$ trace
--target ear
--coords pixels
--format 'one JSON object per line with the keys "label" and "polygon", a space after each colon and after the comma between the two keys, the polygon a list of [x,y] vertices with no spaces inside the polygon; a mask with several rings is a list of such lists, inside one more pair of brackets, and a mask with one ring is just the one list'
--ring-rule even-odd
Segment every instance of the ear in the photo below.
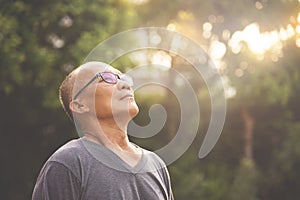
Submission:
{"label": "ear", "polygon": [[81,103],[77,100],[72,100],[69,105],[70,110],[73,112],[81,114],[89,111],[89,109],[85,104]]}

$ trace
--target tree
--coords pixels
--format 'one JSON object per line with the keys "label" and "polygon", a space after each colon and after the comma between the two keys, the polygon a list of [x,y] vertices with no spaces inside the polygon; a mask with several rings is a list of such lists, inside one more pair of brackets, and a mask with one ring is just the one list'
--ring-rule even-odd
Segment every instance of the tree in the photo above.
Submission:
{"label": "tree", "polygon": [[[247,173],[269,166],[273,162],[274,157],[266,159],[265,162],[261,162],[262,157],[259,154],[267,155],[258,150],[264,145],[258,141],[261,138],[266,138],[270,135],[275,138],[275,133],[286,130],[275,123],[284,123],[287,119],[285,110],[294,90],[292,78],[298,73],[292,72],[282,63],[286,61],[293,67],[297,66],[297,60],[288,61],[290,55],[299,55],[299,49],[295,48],[294,40],[299,38],[299,34],[289,38],[293,44],[293,52],[288,52],[287,49],[281,48],[289,44],[284,39],[261,53],[261,47],[255,47],[255,40],[251,44],[246,41],[241,40],[239,44],[240,49],[236,51],[232,46],[230,39],[238,35],[239,31],[252,29],[256,31],[249,33],[249,38],[253,37],[257,33],[263,33],[267,35],[267,38],[271,38],[274,30],[278,33],[289,25],[290,32],[295,32],[295,28],[298,24],[296,19],[299,11],[299,1],[288,1],[208,1],[202,2],[192,1],[178,1],[170,3],[164,2],[164,6],[165,10],[172,10],[169,20],[165,18],[165,14],[161,15],[147,13],[156,10],[157,2],[151,1],[143,7],[147,9],[145,18],[151,25],[159,24],[187,35],[204,45],[209,51],[213,42],[222,42],[226,50],[224,54],[221,58],[220,73],[227,77],[231,86],[236,90],[235,97],[228,101],[231,104],[230,109],[235,110],[234,114],[239,116],[241,125],[237,131],[232,127],[228,130],[237,134],[243,135],[243,141],[236,140],[237,136],[232,133],[235,137],[231,140],[232,146],[240,147],[239,141],[243,146],[244,153],[240,156],[240,160],[246,160],[252,165],[251,169],[247,169],[244,165],[242,161],[237,164],[241,170],[236,173],[236,182],[245,178],[248,183],[245,183],[249,190],[255,193],[260,193],[261,191],[252,188],[258,180],[247,179]],[[275,129],[274,133],[269,133],[263,136],[265,130],[260,123],[264,126],[272,125],[269,131]],[[257,160],[264,164],[263,166],[256,166]],[[276,148],[274,143],[270,152],[274,152]],[[261,40],[256,41],[258,46],[264,41]],[[246,188],[240,190],[248,193]],[[164,20],[154,23],[161,18]],[[239,184],[235,184],[234,188],[238,187]],[[220,158],[227,155],[221,154]],[[231,115],[226,118],[234,117]],[[266,164],[267,160],[271,163]],[[155,16],[150,19],[149,16]],[[258,179],[262,177],[254,177]]]}
{"label": "tree", "polygon": [[[129,0],[93,0],[45,1],[29,0],[1,1],[0,16],[0,101],[3,106],[0,114],[1,154],[2,158],[0,188],[1,199],[29,199],[37,176],[42,164],[53,151],[71,137],[76,137],[75,131],[60,107],[57,97],[58,84],[68,72],[81,63],[89,51],[100,42],[112,35],[134,26],[160,26],[179,31],[202,45],[210,52],[214,43],[225,47],[226,51],[219,54],[220,73],[225,76],[236,93],[228,102],[227,120],[221,137],[214,149],[205,159],[197,160],[197,151],[202,140],[202,133],[206,131],[210,112],[208,95],[205,87],[200,86],[201,80],[190,80],[194,90],[198,92],[201,109],[202,119],[198,134],[190,149],[176,162],[169,167],[176,199],[228,199],[229,190],[235,199],[244,196],[265,199],[298,199],[299,137],[298,139],[300,113],[299,106],[299,45],[295,46],[294,40],[299,39],[299,32],[294,31],[298,24],[299,3],[297,0],[281,1],[264,0],[260,1],[224,1],[214,0],[208,1],[186,0],[167,1],[151,0],[139,5],[128,5]],[[253,50],[258,50],[245,41],[240,41],[238,52],[228,43],[235,33],[250,27],[256,30],[258,24],[260,33],[270,33],[274,30],[280,31],[289,27],[293,29],[295,34],[290,40],[283,41],[280,47],[276,45],[264,52],[264,57]],[[178,126],[177,118],[173,116],[168,128],[162,130],[163,139],[167,140],[165,133]],[[162,144],[155,139],[147,141],[141,141],[145,147],[155,147]],[[187,68],[182,67],[173,55],[173,62],[182,73],[191,71]],[[151,100],[147,98],[141,101],[141,109],[147,110],[150,106]],[[159,102],[164,102],[171,111],[175,101],[170,102],[159,96]],[[143,124],[149,119],[143,113],[138,120]],[[157,11],[163,8],[163,12]]]}
{"label": "tree", "polygon": [[130,27],[135,17],[134,11],[130,8],[127,2],[122,0],[72,1],[40,1],[32,0],[30,1],[1,1],[0,16],[0,52],[1,56],[0,65],[0,90],[1,102],[4,106],[0,115],[1,145],[3,149],[0,154],[3,163],[1,167],[2,174],[0,184],[4,187],[0,188],[1,199],[29,199],[39,171],[46,158],[59,146],[71,137],[75,137],[75,132],[67,118],[60,108],[57,94],[59,84],[67,73],[76,66],[80,65],[91,49],[101,41],[113,34]]}
{"label": "tree", "polygon": [[257,173],[255,167],[255,165],[253,165],[253,161],[249,159],[245,159],[241,161],[240,169],[239,167],[237,174],[237,175],[232,186],[231,191],[229,195],[229,199],[234,200],[242,199],[251,200],[257,200]]}

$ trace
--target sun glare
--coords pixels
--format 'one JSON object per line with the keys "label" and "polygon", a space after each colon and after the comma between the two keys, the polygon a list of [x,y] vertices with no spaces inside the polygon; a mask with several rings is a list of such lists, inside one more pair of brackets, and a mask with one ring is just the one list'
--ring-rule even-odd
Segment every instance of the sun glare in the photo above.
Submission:
{"label": "sun glare", "polygon": [[168,70],[167,69],[171,68],[172,62],[171,64],[172,60],[171,56],[167,53],[163,51],[159,51],[152,54],[152,55],[150,59],[151,64],[156,65],[160,68],[164,70],[164,69]]}
{"label": "sun glare", "polygon": [[149,0],[127,0],[130,2],[138,5],[148,3]]}
{"label": "sun glare", "polygon": [[[261,57],[262,56],[268,51],[272,50],[273,49],[277,49],[277,50],[282,48],[282,42],[291,38],[295,36],[295,30],[292,26],[291,24],[288,24],[286,28],[281,28],[279,31],[275,30],[268,32],[260,32],[260,27],[258,23],[252,23],[245,27],[242,31],[238,31],[234,33],[228,43],[228,44],[231,49],[233,53],[238,53],[240,52],[242,47],[242,43],[246,43],[250,51],[257,55]],[[275,52],[279,52],[281,51],[277,51]]]}
{"label": "sun glare", "polygon": [[226,48],[225,44],[216,40],[217,41],[212,41],[208,51],[209,51],[209,55],[214,59],[222,59],[225,54],[227,49]]}
{"label": "sun glare", "polygon": [[[262,31],[260,25],[256,22],[249,24],[243,29],[231,33],[228,29],[224,29],[221,36],[222,40],[220,40],[218,36],[213,33],[213,27],[216,22],[224,20],[222,16],[218,16],[210,15],[207,22],[206,20],[202,25],[202,33],[200,33],[204,39],[209,40],[209,44],[207,48],[209,54],[216,64],[218,69],[222,64],[223,58],[228,50],[231,50],[234,54],[238,54],[246,48],[256,56],[258,60],[263,60],[267,54],[270,59],[274,62],[277,62],[283,55],[282,49],[286,41],[294,38],[296,47],[300,47],[300,12],[295,16],[289,16],[290,24],[288,24],[284,27],[279,28],[278,30]],[[167,29],[172,31],[191,30],[186,28],[186,24],[173,21],[168,24]],[[170,61],[162,61],[161,56],[158,54],[154,60],[164,63],[165,66]],[[192,18],[185,12],[181,12],[180,18]],[[258,0],[255,5],[257,9],[261,9],[263,6]],[[186,35],[192,36],[191,31]],[[241,75],[238,71],[237,74]]]}

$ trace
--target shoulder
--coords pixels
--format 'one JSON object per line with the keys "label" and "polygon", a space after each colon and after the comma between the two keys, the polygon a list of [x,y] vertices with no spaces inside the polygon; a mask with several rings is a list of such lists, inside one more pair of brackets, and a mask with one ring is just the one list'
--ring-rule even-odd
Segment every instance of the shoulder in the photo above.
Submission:
{"label": "shoulder", "polygon": [[157,172],[162,180],[163,180],[167,188],[171,187],[170,186],[170,178],[169,173],[167,167],[165,163],[160,157],[160,156],[153,152],[146,150],[144,150],[144,154],[146,155],[147,159],[147,163],[146,170],[149,172]]}
{"label": "shoulder", "polygon": [[65,166],[65,167],[69,168],[73,168],[77,166],[82,160],[82,157],[86,154],[83,146],[80,139],[75,139],[68,142],[62,146],[52,154],[50,158],[48,159],[47,163],[51,162],[55,162]]}
{"label": "shoulder", "polygon": [[155,162],[159,163],[161,165],[165,166],[165,164],[163,160],[162,160],[160,156],[153,152],[145,149],[143,149],[145,155],[150,159]]}
{"label": "shoulder", "polygon": [[56,200],[65,199],[77,199],[77,196],[79,196],[80,186],[81,181],[79,174],[74,174],[74,170],[70,169],[63,164],[59,162],[48,160],[44,165],[40,172],[35,185],[32,196],[32,200],[45,199],[58,199]]}
{"label": "shoulder", "polygon": [[79,178],[81,174],[80,170],[85,163],[87,162],[86,159],[88,154],[86,152],[82,144],[81,139],[75,139],[68,142],[55,151],[44,164],[40,173],[40,175],[46,176],[48,174],[52,174],[69,173],[69,172],[73,174],[78,178]]}
{"label": "shoulder", "polygon": [[145,163],[145,170],[148,171],[155,171],[162,172],[166,170],[166,166],[165,162],[161,159],[161,157],[154,152],[145,149],[141,149],[143,150],[143,155]]}

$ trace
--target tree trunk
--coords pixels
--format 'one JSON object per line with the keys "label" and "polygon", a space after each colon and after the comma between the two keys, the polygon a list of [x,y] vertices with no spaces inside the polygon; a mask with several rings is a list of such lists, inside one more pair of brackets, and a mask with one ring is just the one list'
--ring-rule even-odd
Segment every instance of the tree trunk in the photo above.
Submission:
{"label": "tree trunk", "polygon": [[243,122],[244,120],[244,126],[245,124],[244,130],[245,144],[244,148],[245,158],[251,160],[253,160],[253,133],[254,123],[254,119],[247,108],[243,107],[241,111]]}

